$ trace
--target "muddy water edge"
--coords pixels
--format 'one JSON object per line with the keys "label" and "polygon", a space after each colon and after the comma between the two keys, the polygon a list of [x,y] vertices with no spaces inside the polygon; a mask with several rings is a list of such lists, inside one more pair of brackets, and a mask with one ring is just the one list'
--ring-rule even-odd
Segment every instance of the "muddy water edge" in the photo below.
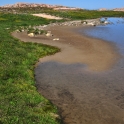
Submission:
{"label": "muddy water edge", "polygon": [[44,43],[50,45],[56,46],[61,48],[61,52],[49,57],[41,58],[35,69],[35,73],[36,85],[39,92],[48,99],[59,108],[59,111],[62,117],[64,124],[124,124],[124,75],[123,77],[124,71],[124,61],[123,57],[119,55],[118,51],[114,45],[105,41],[93,38],[84,37],[74,32],[70,32],[65,28],[59,28],[51,27],[50,29],[53,33],[55,37],[59,37],[61,41],[53,41],[49,38],[39,37],[29,38],[23,33],[13,34],[13,36],[18,38],[24,41],[34,41],[40,43]]}

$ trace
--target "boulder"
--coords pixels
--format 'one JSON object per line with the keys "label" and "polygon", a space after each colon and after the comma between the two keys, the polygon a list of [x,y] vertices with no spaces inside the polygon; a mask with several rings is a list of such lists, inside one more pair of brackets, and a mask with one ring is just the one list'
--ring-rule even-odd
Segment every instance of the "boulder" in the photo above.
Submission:
{"label": "boulder", "polygon": [[52,36],[54,35],[50,32],[52,31],[48,31],[46,35],[48,37]]}
{"label": "boulder", "polygon": [[83,24],[87,24],[87,22],[83,22]]}
{"label": "boulder", "polygon": [[16,32],[17,33],[21,32],[17,29]]}
{"label": "boulder", "polygon": [[54,41],[57,40],[58,42],[59,38],[55,38],[53,39]]}
{"label": "boulder", "polygon": [[93,22],[89,22],[86,24],[94,26],[94,23]]}
{"label": "boulder", "polygon": [[23,32],[26,30],[22,29],[22,33]]}
{"label": "boulder", "polygon": [[30,37],[34,37],[36,35],[33,33],[29,33],[28,36]]}

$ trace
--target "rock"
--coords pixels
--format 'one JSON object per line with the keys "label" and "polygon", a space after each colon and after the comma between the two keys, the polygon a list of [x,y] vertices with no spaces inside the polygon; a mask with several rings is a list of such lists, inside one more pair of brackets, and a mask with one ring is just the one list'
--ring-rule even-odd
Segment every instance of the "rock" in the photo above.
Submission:
{"label": "rock", "polygon": [[93,22],[89,22],[86,24],[94,26],[94,23]]}
{"label": "rock", "polygon": [[58,42],[59,38],[55,38],[53,39],[54,41],[57,40]]}
{"label": "rock", "polygon": [[46,25],[44,25],[41,27],[45,28],[48,26]]}
{"label": "rock", "polygon": [[34,37],[36,35],[33,33],[29,33],[28,36],[30,37]]}
{"label": "rock", "polygon": [[54,113],[50,113],[51,116],[56,119],[60,119],[60,116],[59,115]]}
{"label": "rock", "polygon": [[83,22],[83,24],[87,24],[87,22]]}
{"label": "rock", "polygon": [[39,30],[38,32],[39,36],[41,33]]}
{"label": "rock", "polygon": [[26,30],[22,29],[22,33],[23,32]]}
{"label": "rock", "polygon": [[108,24],[110,22],[106,21],[105,20],[104,24]]}
{"label": "rock", "polygon": [[16,32],[17,33],[21,32],[17,29]]}
{"label": "rock", "polygon": [[51,31],[48,31],[46,35],[48,37],[53,36],[53,34],[51,34]]}

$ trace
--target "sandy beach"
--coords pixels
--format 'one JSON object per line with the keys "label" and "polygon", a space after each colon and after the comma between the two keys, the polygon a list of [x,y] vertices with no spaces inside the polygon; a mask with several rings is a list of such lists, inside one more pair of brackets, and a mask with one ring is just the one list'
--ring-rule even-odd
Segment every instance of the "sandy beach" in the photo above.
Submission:
{"label": "sandy beach", "polygon": [[[33,38],[28,37],[26,33],[14,33],[13,35],[18,38],[19,38],[23,41],[27,42],[28,41],[41,43],[50,45],[55,46],[61,49],[61,52],[56,54],[56,55],[51,56],[40,59],[40,62],[50,61],[54,61],[61,62],[66,64],[70,64],[77,63],[84,64],[88,70],[93,71],[103,71],[108,69],[112,67],[116,62],[119,56],[119,54],[118,54],[115,46],[111,43],[101,40],[84,36],[76,32],[77,27],[68,27],[64,26],[62,27],[58,26],[54,26],[52,27],[48,27],[47,31],[48,30],[52,31],[53,37],[40,36],[32,37]],[[54,38],[58,38],[61,40],[57,41],[53,41]]]}
{"label": "sandy beach", "polygon": [[[35,69],[35,74],[36,84],[38,91],[58,107],[63,120],[63,123],[68,124],[124,124],[124,103],[123,101],[124,97],[124,93],[123,89],[124,89],[123,83],[124,79],[122,75],[123,75],[123,70],[119,70],[120,66],[118,65],[118,61],[120,61],[120,56],[116,47],[114,44],[98,39],[84,36],[80,34],[75,31],[79,28],[73,27],[67,27],[53,26],[46,29],[50,30],[54,36],[52,37],[40,36],[32,37],[28,37],[25,32],[19,33],[14,32],[12,35],[17,38],[25,42],[35,42],[55,46],[61,49],[61,52],[54,54],[56,55],[49,56],[42,58],[40,58]],[[54,38],[59,38],[59,41],[53,41]]]}
{"label": "sandy beach", "polygon": [[60,20],[64,18],[62,18],[50,15],[43,13],[41,14],[33,14],[31,15],[36,16],[49,19],[53,19]]}

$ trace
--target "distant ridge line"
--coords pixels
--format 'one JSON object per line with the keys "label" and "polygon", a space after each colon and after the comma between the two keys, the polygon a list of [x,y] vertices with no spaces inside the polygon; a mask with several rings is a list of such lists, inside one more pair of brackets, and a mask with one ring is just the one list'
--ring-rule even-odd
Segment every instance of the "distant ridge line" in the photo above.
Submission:
{"label": "distant ridge line", "polygon": [[82,8],[70,7],[59,5],[55,5],[45,4],[31,3],[17,2],[19,3],[12,4],[8,4],[0,7],[1,8],[23,8],[28,7],[26,8],[30,7],[34,8],[36,7],[40,7],[43,8],[41,7],[51,8],[55,10],[75,10],[80,9]]}

